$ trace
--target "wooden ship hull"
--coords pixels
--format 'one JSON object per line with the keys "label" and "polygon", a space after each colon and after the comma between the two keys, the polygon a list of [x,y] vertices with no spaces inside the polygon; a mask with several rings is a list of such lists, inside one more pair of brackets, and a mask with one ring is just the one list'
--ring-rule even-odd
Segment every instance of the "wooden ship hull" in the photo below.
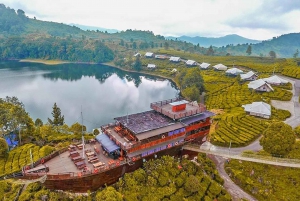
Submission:
{"label": "wooden ship hull", "polygon": [[[68,175],[50,175],[52,174],[47,175],[47,179],[45,181],[42,185],[49,189],[54,190],[61,190],[75,192],[80,192],[95,191],[101,187],[103,187],[106,185],[110,185],[116,183],[125,173],[129,173],[134,171],[143,166],[144,160],[147,161],[151,159],[159,158],[160,157],[166,155],[178,157],[182,154],[182,146],[176,146],[178,147],[173,147],[157,153],[138,160],[134,162],[130,162],[105,171],[80,177],[80,176],[76,175],[75,177],[71,177]],[[37,174],[33,175],[26,175],[22,178],[31,180],[36,179],[43,176],[45,174]]]}

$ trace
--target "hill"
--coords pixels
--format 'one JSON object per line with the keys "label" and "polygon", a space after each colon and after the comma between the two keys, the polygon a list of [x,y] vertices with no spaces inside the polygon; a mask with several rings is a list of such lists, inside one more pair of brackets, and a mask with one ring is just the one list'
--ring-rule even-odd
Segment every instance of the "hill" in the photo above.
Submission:
{"label": "hill", "polygon": [[[230,44],[234,45],[241,44],[252,43],[252,44],[261,42],[261,41],[245,38],[235,34],[231,34],[233,35],[228,35],[221,37],[216,38],[210,37],[201,37],[197,36],[195,37],[183,36],[177,37],[177,40],[184,41],[192,43],[196,45],[198,44],[203,47],[208,47],[212,45],[212,46],[219,47],[225,46]],[[166,37],[167,39],[171,39],[176,40],[176,37]]]}
{"label": "hill", "polygon": [[[110,61],[116,57],[123,58],[127,55],[132,55],[138,51],[151,51],[156,52],[160,49],[171,49],[184,52],[215,56],[233,55],[248,55],[246,51],[250,43],[252,49],[251,56],[265,56],[269,57],[269,52],[274,51],[278,57],[292,57],[300,46],[299,33],[289,34],[274,38],[270,40],[261,42],[249,39],[236,35],[229,35],[219,38],[193,37],[183,36],[178,38],[172,37],[166,37],[159,35],[155,35],[152,31],[132,30],[131,29],[114,33],[104,32],[100,30],[90,30],[85,31],[76,26],[72,26],[61,23],[42,21],[35,18],[32,19],[26,16],[25,12],[19,9],[16,11],[0,3],[0,59],[7,59],[11,58],[16,59],[30,58],[45,59],[65,59],[73,61],[90,62]],[[101,49],[106,50],[110,49],[106,54],[99,57],[96,53]],[[215,47],[212,49],[204,48],[211,45]],[[14,44],[12,48],[4,46]],[[33,40],[34,48],[30,47]],[[101,46],[96,52],[97,45]],[[74,51],[74,47],[79,48]],[[63,57],[61,53],[66,53]],[[57,44],[54,40],[58,40]],[[53,46],[57,45],[53,50]],[[39,51],[43,49],[43,53]]]}
{"label": "hill", "polygon": [[[251,55],[254,56],[269,56],[269,52],[273,50],[276,54],[276,57],[286,58],[290,58],[293,57],[297,50],[297,49],[300,50],[300,33],[288,33],[290,34],[285,34],[278,37],[274,37],[270,40],[262,41],[261,43],[253,44],[251,46],[252,51]],[[245,44],[241,45],[238,45],[234,46],[228,45],[224,48],[220,48],[216,50],[219,52],[226,52],[231,54],[232,55],[247,55],[246,53],[247,47],[248,49],[249,44]]]}
{"label": "hill", "polygon": [[78,27],[83,30],[86,31],[88,30],[93,31],[97,31],[111,33],[116,33],[120,31],[115,29],[110,29],[99,27],[91,26],[76,24],[71,23],[70,26],[74,26]]}

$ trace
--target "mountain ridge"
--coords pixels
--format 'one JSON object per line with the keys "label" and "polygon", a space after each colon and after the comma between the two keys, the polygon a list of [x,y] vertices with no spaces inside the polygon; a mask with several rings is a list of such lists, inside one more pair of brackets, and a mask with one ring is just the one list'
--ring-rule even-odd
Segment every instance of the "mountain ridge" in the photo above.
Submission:
{"label": "mountain ridge", "polygon": [[240,36],[236,34],[229,34],[231,35],[227,35],[220,37],[206,37],[198,36],[192,37],[184,35],[179,37],[172,37],[174,36],[165,37],[168,39],[184,41],[192,43],[197,46],[198,42],[200,46],[205,47],[213,46],[216,47],[220,47],[225,46],[230,44],[234,45],[250,43],[253,44],[261,42],[260,40],[256,40],[250,39]]}
{"label": "mountain ridge", "polygon": [[98,31],[110,33],[116,33],[120,31],[116,29],[110,29],[101,27],[93,26],[79,24],[73,23],[69,24],[71,26],[75,26],[85,31],[89,30],[92,31]]}

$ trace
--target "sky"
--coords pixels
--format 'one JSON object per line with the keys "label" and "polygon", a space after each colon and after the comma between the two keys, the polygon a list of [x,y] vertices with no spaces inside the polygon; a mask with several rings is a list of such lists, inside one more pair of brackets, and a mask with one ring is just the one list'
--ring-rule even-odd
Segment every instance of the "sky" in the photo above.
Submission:
{"label": "sky", "polygon": [[21,9],[25,11],[26,15],[32,18],[35,17],[40,20],[57,22],[68,24],[72,23],[111,29],[124,30],[128,29],[145,30],[153,31],[155,35],[174,36],[178,37],[183,35],[209,37],[218,37],[230,34],[237,34],[250,39],[265,40],[288,33],[300,33],[300,0],[171,0],[153,0],[149,1],[137,0],[35,0],[1,0],[2,3],[16,10]]}

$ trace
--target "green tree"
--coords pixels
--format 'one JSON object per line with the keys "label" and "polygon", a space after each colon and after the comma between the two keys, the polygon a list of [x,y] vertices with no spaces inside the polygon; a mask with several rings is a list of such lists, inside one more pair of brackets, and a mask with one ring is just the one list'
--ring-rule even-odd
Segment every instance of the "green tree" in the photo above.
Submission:
{"label": "green tree", "polygon": [[194,86],[188,87],[182,90],[182,95],[187,98],[193,101],[198,101],[200,97],[200,95],[199,91],[195,85]]}
{"label": "green tree", "polygon": [[297,58],[299,54],[298,48],[294,54],[293,53],[293,58]]}
{"label": "green tree", "polygon": [[0,137],[0,158],[6,157],[8,152],[8,145],[5,139]]}
{"label": "green tree", "polygon": [[93,132],[94,135],[97,135],[101,132],[97,129],[94,129]]}
{"label": "green tree", "polygon": [[44,126],[43,125],[43,123],[41,119],[39,118],[37,118],[35,122],[35,126],[38,127]]}
{"label": "green tree", "polygon": [[252,51],[252,47],[253,46],[249,45],[246,51],[247,54],[250,55],[251,55]]}
{"label": "green tree", "polygon": [[272,58],[276,58],[276,53],[274,51],[270,51],[269,54],[270,57]]}
{"label": "green tree", "polygon": [[97,192],[96,197],[96,201],[123,201],[122,194],[115,190],[115,188],[111,186],[107,187],[103,190],[99,192]]}
{"label": "green tree", "polygon": [[184,186],[184,187],[186,191],[193,193],[199,191],[200,188],[201,190],[201,183],[199,179],[200,178],[195,177],[197,176],[191,175],[187,178],[185,185]]}
{"label": "green tree", "polygon": [[140,56],[138,55],[137,54],[136,59],[133,65],[133,69],[137,71],[140,71],[142,67],[142,63],[140,59]]}
{"label": "green tree", "polygon": [[289,153],[292,149],[292,148],[295,143],[296,137],[292,129],[292,127],[287,124],[283,122],[275,122],[270,124],[268,128],[264,131],[263,136],[260,140],[260,143],[265,151],[271,154],[276,156],[279,155],[285,155]]}
{"label": "green tree", "polygon": [[135,49],[137,48],[137,43],[135,42],[132,43],[132,48]]}
{"label": "green tree", "polygon": [[124,46],[124,41],[125,40],[121,39],[120,44],[122,46]]}
{"label": "green tree", "polygon": [[74,134],[78,134],[82,133],[83,130],[85,133],[86,129],[86,126],[82,125],[77,122],[75,123],[72,125],[71,125],[70,129]]}
{"label": "green tree", "polygon": [[181,83],[181,88],[184,89],[189,87],[196,86],[200,94],[204,91],[204,87],[203,83],[204,83],[203,79],[200,73],[200,69],[198,68],[192,68],[188,70]]}
{"label": "green tree", "polygon": [[166,41],[165,40],[164,47],[165,49],[169,49],[169,43]]}
{"label": "green tree", "polygon": [[208,55],[212,56],[214,53],[214,51],[212,45],[208,48],[208,49],[206,53],[206,55]]}
{"label": "green tree", "polygon": [[0,129],[2,129],[2,134],[12,132],[18,130],[21,126],[26,128],[26,126],[34,126],[31,124],[32,120],[28,114],[25,110],[23,103],[19,101],[17,97],[7,97],[3,99],[0,98]]}
{"label": "green tree", "polygon": [[53,120],[49,118],[48,119],[49,124],[53,126],[62,126],[64,123],[64,115],[61,115],[61,109],[56,105],[58,104],[54,103],[52,114],[53,118]]}
{"label": "green tree", "polygon": [[300,138],[300,126],[297,126],[294,130],[295,135],[299,138]]}

